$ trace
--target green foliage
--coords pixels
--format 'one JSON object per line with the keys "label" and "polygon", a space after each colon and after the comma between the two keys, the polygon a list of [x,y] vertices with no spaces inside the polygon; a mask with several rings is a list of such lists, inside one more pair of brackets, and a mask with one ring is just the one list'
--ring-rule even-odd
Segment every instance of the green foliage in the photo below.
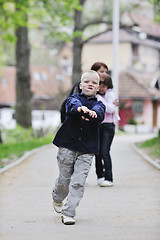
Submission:
{"label": "green foliage", "polygon": [[11,130],[3,129],[3,144],[0,144],[0,167],[2,167],[4,166],[3,161],[3,159],[9,159],[9,163],[12,159],[16,159],[20,157],[26,152],[44,145],[49,144],[52,142],[54,135],[53,133],[42,136],[44,134],[39,134],[39,132],[34,133],[32,128],[28,129],[22,128],[21,126],[17,126],[15,129]]}
{"label": "green foliage", "polygon": [[160,0],[148,0],[148,2],[152,4],[154,9],[154,20],[159,23],[160,23]]}
{"label": "green foliage", "polygon": [[1,30],[0,31],[1,37],[9,40],[13,38],[10,36],[13,33],[8,32],[11,28],[15,29],[22,26],[33,27],[38,26],[40,22],[46,25],[51,29],[52,29],[56,32],[63,29],[57,29],[63,27],[61,26],[66,26],[73,25],[73,21],[72,16],[73,18],[74,9],[81,10],[82,8],[78,0],[55,0],[57,1],[49,0],[29,0],[25,1],[17,0],[12,0],[8,1],[0,0],[0,26]]}
{"label": "green foliage", "polygon": [[145,148],[143,149],[147,150],[147,154],[149,154],[152,159],[160,159],[160,138],[158,137],[154,138],[153,138],[146,141],[140,144],[139,145],[140,148]]}
{"label": "green foliage", "polygon": [[130,119],[129,120],[128,118],[127,123],[133,125],[137,125],[137,122],[132,118]]}
{"label": "green foliage", "polygon": [[77,38],[78,37],[82,37],[82,31],[74,31],[73,36],[73,37]]}
{"label": "green foliage", "polygon": [[83,18],[85,23],[90,22],[94,19],[101,19],[107,22],[108,21],[112,21],[112,13],[113,1],[111,0],[104,1],[104,0],[95,1],[91,1],[87,0],[84,7],[83,12]]}
{"label": "green foliage", "polygon": [[[7,0],[9,1],[4,0],[0,0],[0,49],[0,65],[5,64],[11,65],[15,65],[15,58],[9,52],[16,47],[12,45],[16,43],[15,29],[19,27],[24,26],[30,28],[38,28],[39,26],[45,29],[46,38],[51,38],[53,43],[54,42],[71,41],[72,37],[73,27],[74,26],[73,19],[74,10],[82,11],[82,7],[79,2],[79,0],[55,0],[57,1],[49,0]],[[9,48],[6,48],[6,42],[11,43]]]}
{"label": "green foliage", "polygon": [[150,147],[157,144],[158,146],[159,144],[159,150],[160,148],[160,138],[156,137],[157,138],[153,138],[146,141],[141,144],[142,149],[144,147],[145,148],[146,147]]}
{"label": "green foliage", "polygon": [[26,142],[21,142],[5,144],[1,144],[0,147],[0,161],[5,158],[9,158],[11,159],[16,156],[16,158],[20,157],[27,151],[29,151],[36,148],[40,147],[44,145],[49,144],[52,142],[53,136],[49,135],[49,136],[42,137],[37,139],[33,139],[29,141],[26,137]]}
{"label": "green foliage", "polygon": [[34,133],[32,128],[26,129],[20,126],[16,126],[16,128],[14,129],[3,129],[2,133],[3,138],[3,142],[6,144],[10,143],[14,143],[30,141],[34,139]]}
{"label": "green foliage", "polygon": [[11,34],[12,33],[5,33],[3,36],[3,40],[6,41],[13,42],[14,43],[16,39],[16,36]]}

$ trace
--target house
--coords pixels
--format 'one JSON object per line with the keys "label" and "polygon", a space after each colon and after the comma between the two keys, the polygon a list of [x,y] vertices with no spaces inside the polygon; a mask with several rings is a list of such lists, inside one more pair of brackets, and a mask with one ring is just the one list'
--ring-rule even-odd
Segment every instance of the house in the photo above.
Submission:
{"label": "house", "polygon": [[[31,66],[31,81],[32,103],[32,126],[36,129],[41,127],[44,128],[51,126],[55,128],[60,122],[60,115],[58,111],[60,107],[65,94],[65,93],[71,89],[71,76],[65,73],[66,72],[59,68],[36,66]],[[4,127],[11,128],[15,127],[16,124],[15,119],[15,109],[14,111],[16,100],[16,71],[15,67],[7,66],[2,69],[0,77],[0,125]]]}
{"label": "house", "polygon": [[[134,122],[138,124],[137,129],[139,129],[139,132],[150,132],[160,128],[160,91],[155,86],[155,84],[152,84],[156,74],[150,73],[147,74],[141,73],[132,69],[129,69],[124,72],[121,72],[119,76],[119,97],[120,103],[119,112],[121,119],[119,123],[119,127],[126,130],[132,127],[126,125]],[[160,80],[159,76],[158,83]]]}
{"label": "house", "polygon": [[[119,34],[119,50],[118,55],[119,71],[120,71],[128,67],[131,67],[137,70],[142,71],[155,71],[159,69],[160,63],[160,37],[156,39],[143,39],[141,34],[135,31],[128,29],[120,29]],[[94,62],[99,61],[105,62],[108,65],[109,69],[113,69],[113,50],[112,41],[113,37],[112,30],[94,38],[84,45],[83,49],[82,58],[82,67],[83,71],[85,71],[90,68],[90,67]]]}
{"label": "house", "polygon": [[[119,34],[119,47],[118,62],[119,80],[118,84],[119,88],[119,92],[120,106],[119,111],[121,118],[119,127],[124,128],[129,123],[137,123],[141,126],[140,132],[143,126],[143,131],[149,132],[160,128],[160,25],[156,25],[156,27],[145,28],[146,32],[142,32],[141,29],[137,27],[133,29],[120,29]],[[92,39],[84,46],[82,54],[82,66],[84,72],[95,62],[100,61],[106,63],[112,72],[113,66],[113,52],[112,43],[113,35],[111,30]],[[113,83],[115,84],[113,78]]]}
{"label": "house", "polygon": [[[118,97],[120,100],[120,106],[119,111],[121,118],[119,125],[121,128],[125,129],[128,123],[136,123],[143,128],[143,131],[152,131],[160,128],[160,61],[160,25],[139,19],[140,25],[143,21],[144,24],[133,28],[120,29],[119,34],[119,52],[118,56],[119,76],[119,90]],[[65,92],[71,88],[72,56],[73,58],[72,47],[72,43],[66,43],[59,49],[57,57],[57,67],[45,67],[31,66],[31,88],[33,95],[33,109],[44,109],[48,110],[59,109]],[[82,53],[82,70],[83,72],[89,69],[94,62],[101,61],[106,63],[111,71],[113,67],[113,50],[112,43],[113,35],[111,30],[94,38],[84,45]],[[15,102],[15,69],[6,67],[4,70],[5,74],[2,74],[0,78],[0,106],[14,106]]]}
{"label": "house", "polygon": [[[57,95],[62,94],[70,90],[71,88],[71,79],[70,75],[67,75],[64,71],[59,68],[48,67],[38,66],[31,66],[31,87],[33,107],[34,108],[35,105],[37,110],[37,108],[43,108],[52,110],[57,109],[54,103],[54,100]],[[16,71],[15,67],[9,66],[5,66],[2,70],[0,76],[0,107],[7,107],[14,106],[16,101],[16,94],[15,89],[16,83],[15,78],[16,80]],[[37,102],[40,102],[43,106],[37,105]]]}

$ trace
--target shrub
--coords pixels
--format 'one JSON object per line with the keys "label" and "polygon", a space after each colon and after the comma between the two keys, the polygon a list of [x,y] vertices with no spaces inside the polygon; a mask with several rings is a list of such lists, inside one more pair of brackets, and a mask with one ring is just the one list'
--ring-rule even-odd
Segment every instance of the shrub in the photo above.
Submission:
{"label": "shrub", "polygon": [[4,144],[12,143],[23,142],[29,141],[33,140],[34,136],[33,130],[32,128],[26,129],[20,126],[16,126],[16,128],[14,129],[2,129],[2,140]]}
{"label": "shrub", "polygon": [[137,122],[132,118],[133,119],[129,119],[128,118],[127,123],[133,125],[137,125]]}

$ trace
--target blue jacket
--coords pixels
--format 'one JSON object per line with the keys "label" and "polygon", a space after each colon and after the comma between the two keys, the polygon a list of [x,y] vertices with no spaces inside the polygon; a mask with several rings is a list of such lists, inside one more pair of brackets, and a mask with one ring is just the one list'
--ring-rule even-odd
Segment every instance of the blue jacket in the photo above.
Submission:
{"label": "blue jacket", "polygon": [[[87,98],[83,93],[78,93],[68,97],[66,104],[66,110],[67,116],[65,120],[59,129],[52,143],[56,145],[56,146],[61,147],[67,148],[71,150],[87,153],[90,153],[97,154],[99,149],[99,132],[98,128],[99,124],[103,121],[104,118],[105,106],[101,101],[97,101],[97,99],[95,96],[91,98]],[[96,111],[97,115],[97,118],[94,118],[89,121],[86,121],[82,119],[82,115],[76,110],[80,106],[85,106],[92,110]]]}

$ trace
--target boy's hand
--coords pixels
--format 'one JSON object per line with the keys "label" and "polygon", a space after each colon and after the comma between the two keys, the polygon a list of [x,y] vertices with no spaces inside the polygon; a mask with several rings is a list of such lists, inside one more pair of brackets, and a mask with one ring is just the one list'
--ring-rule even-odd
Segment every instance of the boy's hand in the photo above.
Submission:
{"label": "boy's hand", "polygon": [[90,111],[86,106],[80,106],[82,107],[78,107],[77,110],[78,112],[82,112],[87,113]]}
{"label": "boy's hand", "polygon": [[97,113],[94,111],[90,110],[89,112],[89,116],[93,118],[97,118]]}
{"label": "boy's hand", "polygon": [[86,107],[84,106],[80,106],[82,107],[78,107],[77,110],[79,112],[80,112],[82,119],[86,121],[90,121],[91,118],[97,118],[97,115],[95,111],[90,110]]}
{"label": "boy's hand", "polygon": [[89,121],[88,115],[89,116],[88,114],[90,110],[85,106],[80,106],[82,107],[78,107],[77,110],[79,113],[80,111],[81,117],[82,119],[86,121]]}

